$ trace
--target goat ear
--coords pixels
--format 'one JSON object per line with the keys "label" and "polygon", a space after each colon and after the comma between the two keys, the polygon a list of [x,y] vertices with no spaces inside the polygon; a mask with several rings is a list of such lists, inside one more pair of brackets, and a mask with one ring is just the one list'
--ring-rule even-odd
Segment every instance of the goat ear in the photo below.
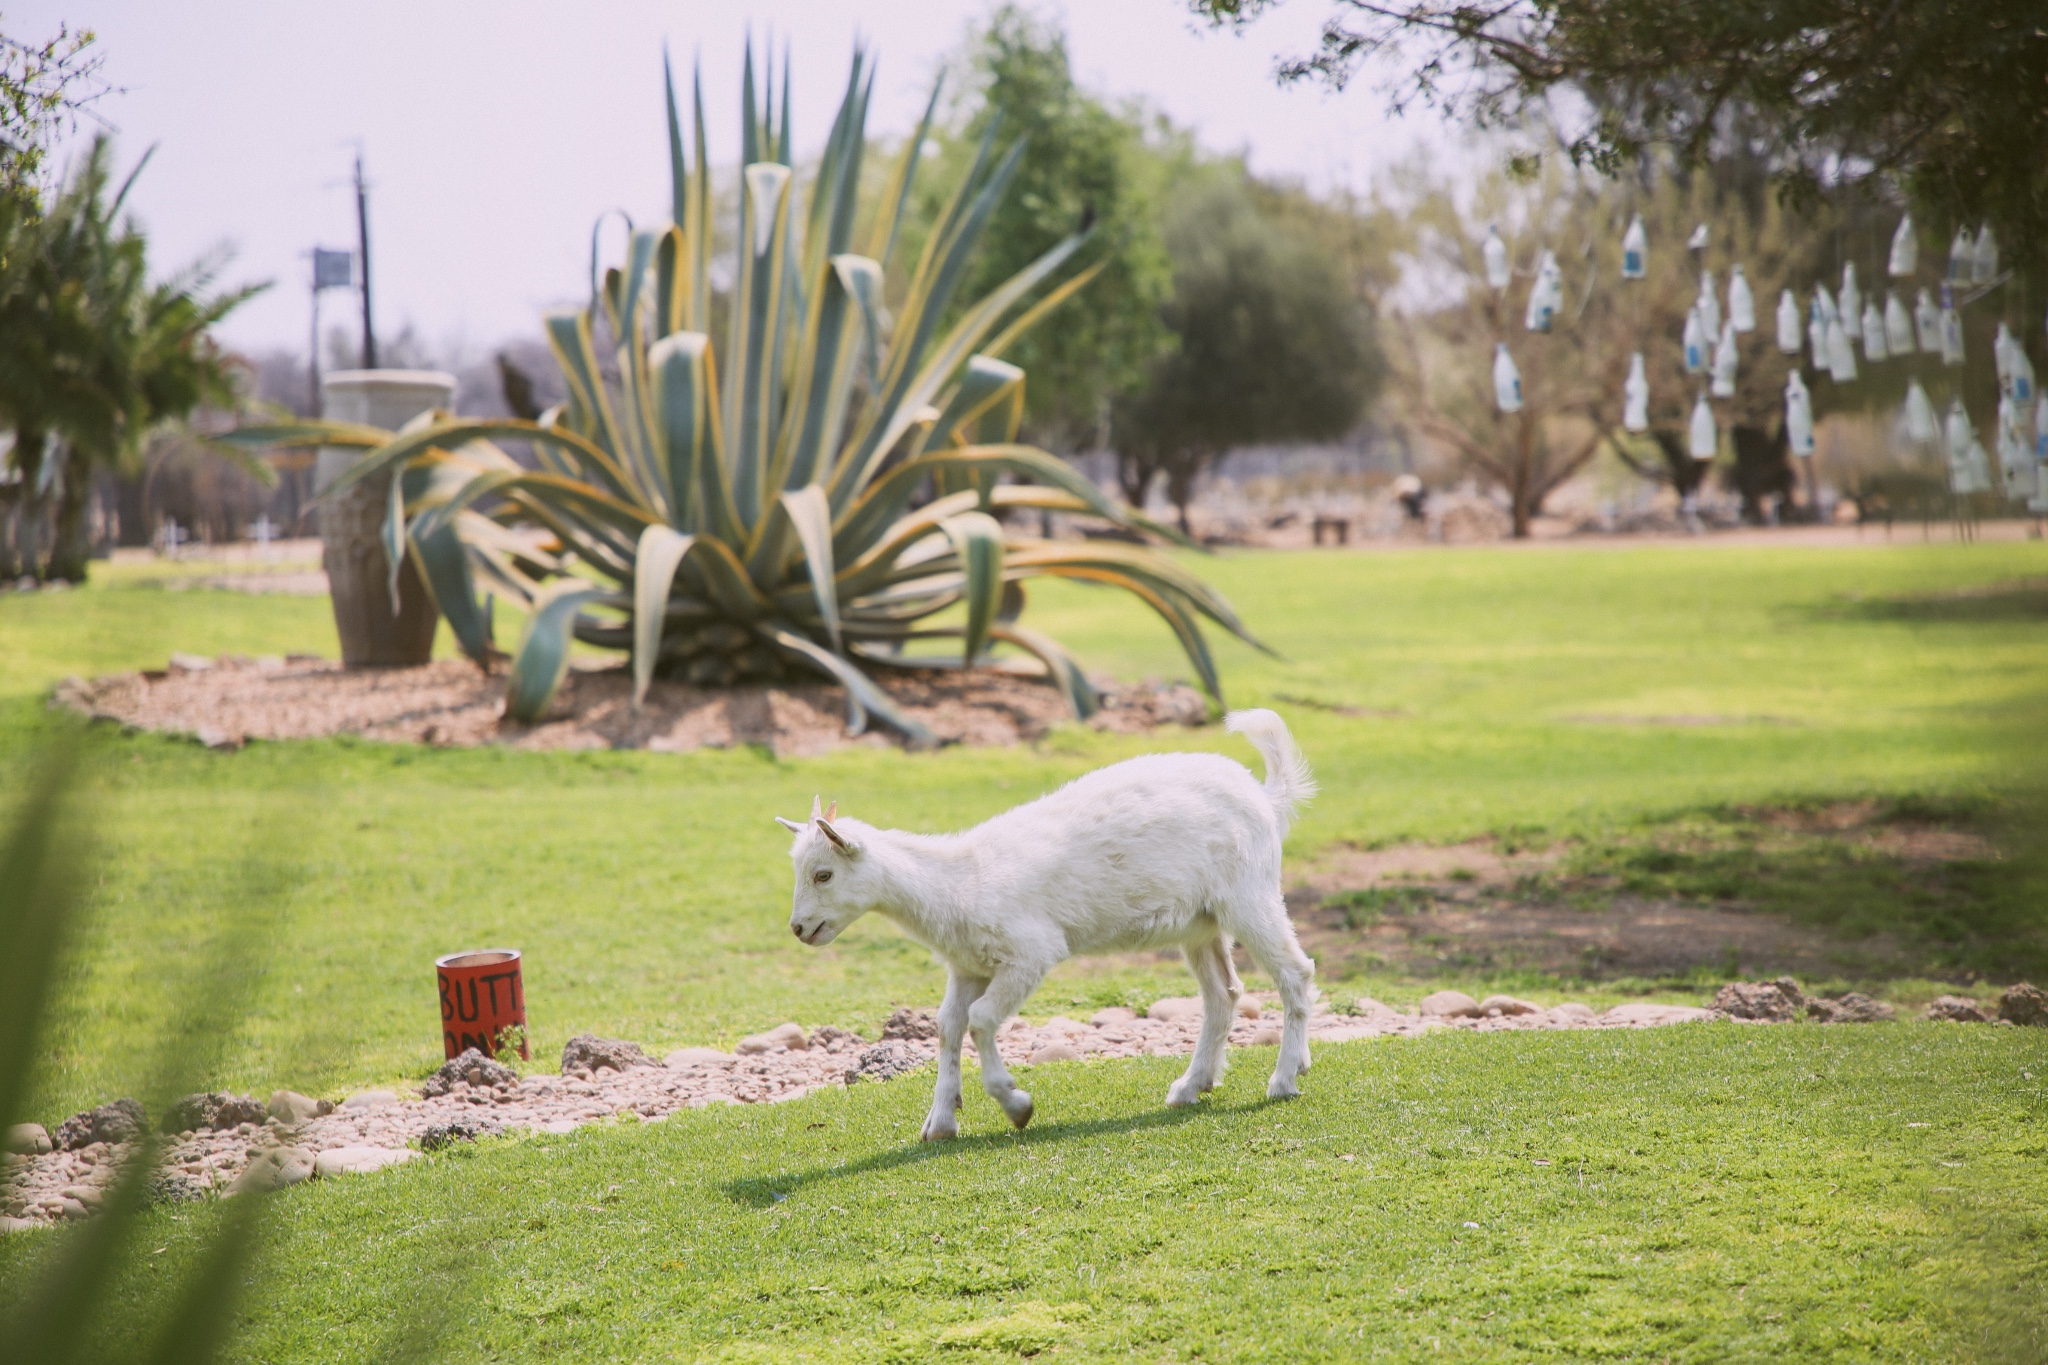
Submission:
{"label": "goat ear", "polygon": [[825,818],[829,820],[837,818],[837,803],[835,799],[828,807],[825,813]]}
{"label": "goat ear", "polygon": [[806,828],[802,823],[778,816],[773,817],[777,823],[793,834],[799,834]]}
{"label": "goat ear", "polygon": [[820,815],[815,822],[819,829],[830,841],[838,853],[849,858],[856,856],[858,851],[856,847],[839,834],[825,818]]}
{"label": "goat ear", "polygon": [[816,820],[823,816],[823,811],[822,800],[820,796],[814,795],[813,806],[810,815],[811,820]]}

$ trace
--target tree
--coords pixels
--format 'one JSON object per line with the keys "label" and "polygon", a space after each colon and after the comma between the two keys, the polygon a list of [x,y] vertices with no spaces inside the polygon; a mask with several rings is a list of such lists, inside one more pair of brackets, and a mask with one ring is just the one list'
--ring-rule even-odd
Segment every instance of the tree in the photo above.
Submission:
{"label": "tree", "polygon": [[[1793,358],[1776,349],[1774,315],[1780,290],[1814,279],[1834,260],[1837,221],[1829,214],[1805,215],[1768,194],[1759,165],[1735,159],[1686,170],[1670,156],[1651,156],[1620,181],[1551,160],[1531,180],[1498,170],[1481,179],[1468,201],[1426,180],[1413,188],[1422,278],[1444,281],[1441,306],[1404,319],[1397,394],[1418,430],[1452,451],[1508,493],[1514,535],[1525,537],[1548,496],[1608,448],[1642,475],[1670,483],[1684,500],[1697,490],[1714,462],[1693,458],[1688,438],[1689,417],[1708,380],[1686,371],[1681,343],[1686,316],[1700,290],[1702,269],[1711,271],[1717,301],[1726,302],[1732,264],[1742,263],[1755,302],[1757,330],[1737,337],[1736,391],[1710,403],[1736,454],[1738,486],[1747,484],[1753,508],[1784,483],[1783,389]],[[1563,279],[1563,305],[1547,334],[1526,328],[1528,294],[1544,252],[1554,253]],[[1816,413],[1890,397],[1897,376],[1867,373],[1853,386],[1835,386],[1816,371],[1811,377]],[[1643,355],[1649,391],[1647,431],[1633,436],[1623,429],[1624,384],[1633,354]],[[1650,244],[1646,279],[1625,281],[1620,276],[1622,236],[1633,216],[1642,215]],[[1501,412],[1492,378],[1496,345],[1504,342],[1520,373],[1523,405],[1517,413]],[[1515,276],[1507,290],[1488,284],[1482,247],[1489,226],[1501,232]],[[1698,223],[1712,223],[1708,249],[1696,253],[1683,246]]]}
{"label": "tree", "polygon": [[149,281],[146,239],[137,225],[119,215],[140,165],[117,190],[111,187],[110,144],[100,136],[44,213],[20,207],[6,218],[5,273],[0,275],[0,418],[14,436],[7,460],[18,477],[9,486],[12,541],[0,572],[84,580],[89,551],[85,514],[95,471],[134,461],[151,429],[186,417],[201,404],[231,405],[236,392],[230,361],[209,335],[211,326],[264,285],[210,295],[222,259],[203,260],[162,281]]}
{"label": "tree", "polygon": [[[921,206],[922,223],[935,222],[994,119],[1001,143],[1023,138],[1024,150],[1009,194],[991,216],[960,298],[982,298],[1079,226],[1092,226],[1090,253],[1100,273],[1059,305],[1058,324],[1034,329],[1011,348],[1009,358],[1028,372],[1024,432],[1030,440],[1067,453],[1095,441],[1112,396],[1141,383],[1147,365],[1169,342],[1159,314],[1169,291],[1171,267],[1160,235],[1156,199],[1160,160],[1146,144],[1146,127],[1136,112],[1110,109],[1074,84],[1063,32],[1014,5],[1002,5],[974,35],[956,64],[966,69],[960,108],[968,112],[947,132],[944,162]],[[1038,296],[1061,284],[1049,280]]]}
{"label": "tree", "polygon": [[1367,311],[1324,244],[1298,227],[1274,221],[1254,205],[1242,168],[1232,163],[1195,176],[1173,197],[1165,235],[1173,261],[1173,294],[1161,314],[1176,343],[1152,363],[1145,384],[1116,402],[1111,435],[1125,497],[1141,508],[1155,479],[1163,475],[1184,532],[1189,530],[1188,506],[1198,475],[1231,449],[1265,442],[1331,440],[1351,430],[1381,383],[1385,368]]}
{"label": "tree", "polygon": [[43,158],[52,133],[70,125],[78,113],[105,91],[97,79],[101,63],[92,29],[73,32],[61,24],[55,36],[38,45],[0,34],[0,195],[36,203]]}
{"label": "tree", "polygon": [[[1583,95],[1585,112],[1566,138],[1572,158],[1612,172],[1628,165],[1655,144],[1671,145],[1684,165],[1702,164],[1725,142],[1731,114],[1745,112],[1783,187],[1806,196],[1825,180],[1897,182],[1938,228],[1988,220],[2037,276],[2048,269],[2048,98],[2048,50],[2037,0],[1797,0],[1780,4],[1675,3],[1671,0],[1337,0],[1317,50],[1281,64],[1281,78],[1320,77],[1340,86],[1368,60],[1385,57],[1403,65],[1389,87],[1397,109],[1418,100],[1464,122],[1512,123],[1536,105],[1554,113],[1558,91]],[[1192,9],[1219,24],[1241,23],[1281,0],[1190,0]]]}

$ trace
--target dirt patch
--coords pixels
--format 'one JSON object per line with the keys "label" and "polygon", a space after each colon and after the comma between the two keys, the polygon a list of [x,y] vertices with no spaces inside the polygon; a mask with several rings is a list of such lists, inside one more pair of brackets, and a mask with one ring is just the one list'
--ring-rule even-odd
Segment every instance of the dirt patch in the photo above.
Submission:
{"label": "dirt patch", "polygon": [[[279,740],[344,736],[451,747],[501,744],[523,749],[642,749],[663,752],[762,744],[779,757],[816,755],[853,744],[891,745],[901,738],[877,726],[859,737],[846,734],[846,693],[835,685],[807,683],[704,688],[657,680],[639,711],[631,706],[631,678],[623,669],[571,670],[542,722],[527,727],[502,719],[505,677],[457,659],[410,668],[349,670],[332,661],[305,656],[260,659],[175,657],[167,669],[64,682],[53,700],[84,714],[147,730],[188,734],[213,747],[236,747],[251,739]],[[1043,681],[999,671],[916,670],[883,674],[879,683],[943,744],[1002,746],[1034,741],[1071,716],[1060,693]],[[1104,707],[1089,724],[1122,733],[1207,722],[1207,705],[1185,684],[1103,685]]]}
{"label": "dirt patch", "polygon": [[1368,968],[1423,977],[1449,972],[1527,970],[1570,978],[1684,978],[1702,972],[1865,977],[1943,972],[1898,918],[1890,924],[1822,921],[1799,907],[1884,894],[1911,897],[1921,881],[1939,884],[1950,869],[1998,858],[1996,846],[1981,834],[1936,819],[1900,815],[1877,801],[1861,801],[1807,808],[1747,810],[1649,832],[1632,842],[1596,847],[1570,842],[1526,850],[1486,840],[1447,846],[1408,844],[1373,850],[1333,848],[1295,872],[1287,898],[1305,945],[1337,975]]}

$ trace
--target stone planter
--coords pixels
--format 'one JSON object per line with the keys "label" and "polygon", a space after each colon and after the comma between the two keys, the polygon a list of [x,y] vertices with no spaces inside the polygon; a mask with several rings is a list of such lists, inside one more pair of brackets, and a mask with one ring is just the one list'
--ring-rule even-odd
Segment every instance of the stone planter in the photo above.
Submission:
{"label": "stone planter", "polygon": [[[424,664],[430,660],[438,616],[429,593],[410,561],[401,569],[398,609],[394,614],[389,585],[389,564],[382,541],[392,475],[380,474],[320,504],[323,557],[345,667],[382,667]],[[323,379],[323,410],[327,419],[396,429],[425,410],[452,407],[455,377],[436,371],[360,370],[330,373]],[[315,489],[325,489],[364,452],[323,446],[317,454]]]}

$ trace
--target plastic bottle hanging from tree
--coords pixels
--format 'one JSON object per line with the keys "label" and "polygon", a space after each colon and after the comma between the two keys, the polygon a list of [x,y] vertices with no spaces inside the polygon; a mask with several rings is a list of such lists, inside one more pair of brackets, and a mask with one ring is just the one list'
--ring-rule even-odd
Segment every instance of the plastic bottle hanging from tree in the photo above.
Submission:
{"label": "plastic bottle hanging from tree", "polygon": [[1523,401],[1521,377],[1505,343],[1497,343],[1493,371],[1497,405],[1500,411],[1505,414],[1519,413],[1523,407]]}
{"label": "plastic bottle hanging from tree", "polygon": [[1972,257],[1971,279],[1973,283],[1986,284],[1995,280],[1999,272],[1999,247],[1989,224],[1984,224],[1978,233]]}
{"label": "plastic bottle hanging from tree", "polygon": [[1917,347],[1912,318],[1899,294],[1892,290],[1888,296],[1885,309],[1884,322],[1888,353],[1894,357],[1903,357],[1911,355]]}
{"label": "plastic bottle hanging from tree", "polygon": [[1724,323],[1713,355],[1711,388],[1714,397],[1729,398],[1735,397],[1738,362],[1737,334],[1732,319]]}
{"label": "plastic bottle hanging from tree", "polygon": [[2037,400],[2034,415],[2035,426],[2034,451],[2037,463],[2043,466],[2042,477],[2044,481],[2042,492],[2048,495],[2048,392],[2044,392]]}
{"label": "plastic bottle hanging from tree", "polygon": [[2037,387],[2035,373],[2031,360],[2022,343],[2015,339],[2011,348],[2012,370],[2010,390],[2015,401],[2023,406],[2034,401]]}
{"label": "plastic bottle hanging from tree", "polygon": [[1830,369],[1828,345],[1828,320],[1833,306],[1824,286],[1817,286],[1809,305],[1808,326],[1808,339],[1812,355],[1812,365],[1817,371]]}
{"label": "plastic bottle hanging from tree", "polygon": [[1889,354],[1885,321],[1874,300],[1867,300],[1864,305],[1860,328],[1866,361],[1877,362],[1888,360]]}
{"label": "plastic bottle hanging from tree", "polygon": [[1623,425],[1627,431],[1639,433],[1648,429],[1648,412],[1649,390],[1643,353],[1637,352],[1632,355],[1628,375],[1624,387],[1625,403]]}
{"label": "plastic bottle hanging from tree", "polygon": [[1917,377],[1909,381],[1904,408],[1905,425],[1910,440],[1919,445],[1931,444],[1941,437],[1936,415],[1926,392]]}
{"label": "plastic bottle hanging from tree", "polygon": [[1857,366],[1855,356],[1849,340],[1849,331],[1842,318],[1838,317],[1828,323],[1827,347],[1828,365],[1831,377],[1837,383],[1853,382],[1857,377]]}
{"label": "plastic bottle hanging from tree", "polygon": [[1489,286],[1496,290],[1502,290],[1508,287],[1511,277],[1508,248],[1495,226],[1489,225],[1482,247],[1482,251],[1485,273]]}
{"label": "plastic bottle hanging from tree", "polygon": [[1632,219],[1623,237],[1621,275],[1624,280],[1640,280],[1645,278],[1647,262],[1647,237],[1641,214],[1635,214]]}
{"label": "plastic bottle hanging from tree", "polygon": [[1923,288],[1918,291],[1915,320],[1919,351],[1926,354],[1938,354],[1943,351],[1941,314],[1936,306],[1928,289]]}
{"label": "plastic bottle hanging from tree", "polygon": [[1815,450],[1814,426],[1810,394],[1797,368],[1788,373],[1785,390],[1786,427],[1791,454],[1796,457],[1809,457]]}
{"label": "plastic bottle hanging from tree", "polygon": [[1562,301],[1561,271],[1552,252],[1545,250],[1532,286],[1525,315],[1526,330],[1537,332],[1548,332]]}
{"label": "plastic bottle hanging from tree", "polygon": [[1952,464],[1959,463],[1966,457],[1968,446],[1976,439],[1967,413],[1959,399],[1952,401],[1944,426],[1944,451]]}
{"label": "plastic bottle hanging from tree", "polygon": [[1703,251],[1707,249],[1709,242],[1709,227],[1704,221],[1696,226],[1688,241],[1688,249],[1695,251]]}
{"label": "plastic bottle hanging from tree", "polygon": [[1940,318],[1941,349],[1944,365],[1958,368],[1964,364],[1964,340],[1959,315],[1954,305],[1952,288],[1943,285]]}
{"label": "plastic bottle hanging from tree", "polygon": [[1688,374],[1701,374],[1707,368],[1707,333],[1696,303],[1687,313],[1682,339],[1684,367]]}
{"label": "plastic bottle hanging from tree", "polygon": [[1799,355],[1803,345],[1800,316],[1793,292],[1789,288],[1781,291],[1776,313],[1777,341],[1778,349],[1785,355]]}
{"label": "plastic bottle hanging from tree", "polygon": [[1858,288],[1854,263],[1844,264],[1842,288],[1839,298],[1839,313],[1852,336],[1860,331],[1862,297]]}
{"label": "plastic bottle hanging from tree", "polygon": [[1974,274],[1974,241],[1967,227],[1959,226],[1951,245],[1947,278],[1950,283],[1968,283]]}
{"label": "plastic bottle hanging from tree", "polygon": [[2009,326],[2003,320],[1998,324],[1993,345],[1994,367],[1997,383],[2002,393],[2009,392],[2011,379],[2011,352],[2014,342]]}
{"label": "plastic bottle hanging from tree", "polygon": [[1911,278],[1917,271],[1918,242],[1911,215],[1910,211],[1902,216],[1891,242],[1887,273],[1894,279]]}
{"label": "plastic bottle hanging from tree", "polygon": [[1713,271],[1704,269],[1701,274],[1700,289],[1695,306],[1699,310],[1703,327],[1709,341],[1719,336],[1723,320],[1720,303],[1715,289]]}
{"label": "plastic bottle hanging from tree", "polygon": [[1757,329],[1754,296],[1742,265],[1738,263],[1731,268],[1728,296],[1728,316],[1738,333],[1747,334]]}
{"label": "plastic bottle hanging from tree", "polygon": [[2025,499],[2035,491],[2035,476],[2027,439],[2021,428],[2022,408],[2007,394],[2001,397],[1997,414],[1997,429],[1995,441],[2001,482],[2006,498],[2017,501]]}
{"label": "plastic bottle hanging from tree", "polygon": [[1718,431],[1715,417],[1706,395],[1703,391],[1697,399],[1691,417],[1689,429],[1689,450],[1695,460],[1711,460],[1716,455],[1718,448]]}

